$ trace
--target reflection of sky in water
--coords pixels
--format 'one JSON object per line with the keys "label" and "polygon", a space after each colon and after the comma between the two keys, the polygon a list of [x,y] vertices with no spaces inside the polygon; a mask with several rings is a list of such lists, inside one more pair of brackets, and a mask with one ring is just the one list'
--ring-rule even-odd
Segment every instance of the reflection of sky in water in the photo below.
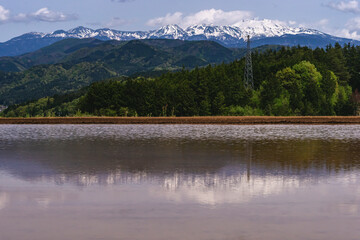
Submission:
{"label": "reflection of sky in water", "polygon": [[[160,176],[143,172],[135,173],[116,171],[112,173],[99,175],[92,175],[82,174],[71,176],[62,175],[44,176],[30,182],[14,178],[5,173],[0,174],[0,209],[5,207],[9,200],[10,194],[5,191],[1,191],[2,188],[9,189],[12,187],[21,189],[26,188],[38,187],[45,191],[44,195],[34,196],[34,201],[40,206],[47,207],[53,198],[46,196],[48,190],[60,191],[63,189],[68,189],[74,191],[97,191],[101,193],[103,189],[129,187],[146,192],[151,195],[158,196],[166,200],[175,201],[180,203],[185,202],[191,202],[204,205],[241,204],[250,202],[254,199],[265,198],[289,193],[306,188],[317,188],[321,189],[325,186],[332,186],[335,188],[343,188],[350,189],[354,199],[360,200],[360,178],[359,173],[354,172],[346,173],[339,173],[334,176],[306,177],[298,176],[266,175],[250,175],[246,172],[239,170],[238,174],[229,175],[224,172],[192,175],[188,174],[180,173],[169,174]],[[350,208],[357,211],[357,206],[344,204],[339,206],[343,209]],[[329,197],[334,194],[328,192]],[[59,200],[59,195],[54,198]]]}
{"label": "reflection of sky in water", "polygon": [[0,192],[0,210],[6,207],[6,205],[8,201],[8,197],[7,193],[4,192]]}
{"label": "reflection of sky in water", "polygon": [[61,239],[142,239],[144,235],[149,239],[282,239],[285,235],[292,239],[358,239],[360,232],[356,223],[360,222],[360,158],[358,152],[360,141],[360,126],[157,126],[153,125],[139,126],[100,126],[96,125],[82,126],[61,125],[57,126],[10,126],[0,126],[0,231],[4,236],[24,240],[31,231],[33,240],[60,239],[53,233],[63,231]]}

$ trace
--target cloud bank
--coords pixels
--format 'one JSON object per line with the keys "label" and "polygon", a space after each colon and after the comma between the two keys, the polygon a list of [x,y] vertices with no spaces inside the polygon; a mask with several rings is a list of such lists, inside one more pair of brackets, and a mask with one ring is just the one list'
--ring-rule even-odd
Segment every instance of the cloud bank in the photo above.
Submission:
{"label": "cloud bank", "polygon": [[0,22],[3,22],[8,20],[10,15],[10,11],[6,9],[2,6],[0,4]]}
{"label": "cloud bank", "polygon": [[[342,29],[334,29],[331,33],[335,35],[347,38],[352,39],[360,40],[360,17],[354,17],[356,18],[352,18],[347,21]],[[332,2],[326,5],[326,6],[341,12],[347,13],[360,14],[360,4],[358,0],[352,0],[350,1],[349,1]]]}
{"label": "cloud bank", "polygon": [[[194,25],[204,24],[211,25],[229,25],[242,26],[242,21],[246,19],[255,18],[252,12],[248,11],[224,11],[220,9],[207,9],[191,14],[185,14],[181,12],[169,13],[162,17],[154,18],[147,21],[147,26],[157,27],[172,24],[176,24],[184,28]],[[285,22],[277,20],[271,20],[274,22],[281,25],[287,25],[295,27],[313,28],[336,36],[359,40],[360,40],[360,17],[350,19],[342,28],[332,28],[329,19],[325,18],[318,20],[320,21],[309,23],[298,23],[294,21],[289,21]],[[353,0],[351,1],[343,1],[335,3],[330,3],[326,6],[343,12],[356,13],[360,13],[360,5],[358,1]]]}
{"label": "cloud bank", "polygon": [[227,12],[220,9],[206,9],[208,10],[203,10],[193,14],[185,15],[181,12],[169,13],[166,16],[152,19],[150,19],[147,23],[148,26],[162,26],[170,24],[177,24],[183,27],[187,27],[193,25],[205,24],[222,25],[235,25],[245,19],[250,18],[253,16],[252,12],[246,11],[239,11],[241,10],[233,11],[229,11]]}
{"label": "cloud bank", "polygon": [[10,11],[11,10],[6,9],[2,6],[0,4],[0,23],[19,22],[30,22],[34,21],[51,22],[59,22],[75,20],[78,18],[75,14],[64,14],[66,13],[52,11],[45,7],[40,9],[35,12],[29,13],[20,13],[16,15],[12,15]]}
{"label": "cloud bank", "polygon": [[360,17],[356,17],[356,18],[349,19],[345,25],[345,28],[341,30],[338,31],[338,35],[340,35],[347,38],[353,39],[360,40]]}
{"label": "cloud bank", "polygon": [[347,1],[335,2],[337,3],[333,2],[329,3],[327,6],[333,9],[343,12],[358,13],[360,13],[360,9],[359,2],[356,0],[350,0],[352,1]]}

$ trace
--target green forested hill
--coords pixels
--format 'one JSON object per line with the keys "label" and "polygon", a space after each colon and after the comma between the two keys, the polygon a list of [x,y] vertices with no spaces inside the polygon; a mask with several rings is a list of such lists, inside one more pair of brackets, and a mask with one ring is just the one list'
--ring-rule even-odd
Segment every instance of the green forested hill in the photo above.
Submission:
{"label": "green forested hill", "polygon": [[244,59],[227,64],[197,68],[191,71],[184,69],[178,72],[165,74],[159,77],[147,78],[143,77],[115,79],[93,83],[84,93],[62,100],[60,96],[41,99],[37,101],[17,106],[12,106],[4,112],[4,116],[56,116],[88,114],[93,115],[116,116],[163,116],[226,115],[352,115],[358,103],[355,99],[360,99],[359,94],[355,92],[360,85],[360,47],[356,47],[347,45],[343,47],[337,44],[333,47],[313,50],[305,47],[283,48],[277,51],[269,50],[262,53],[254,53],[253,58],[255,86],[254,90],[245,89],[243,81],[244,67]]}
{"label": "green forested hill", "polygon": [[150,70],[156,67],[161,68],[174,68],[183,67],[178,62],[185,63],[192,67],[196,67],[185,60],[191,57],[195,57],[201,60],[201,63],[206,64],[226,62],[230,62],[234,60],[238,57],[242,57],[244,53],[244,49],[229,49],[217,43],[209,41],[193,41],[169,40],[163,39],[123,41],[102,41],[94,39],[73,39],[69,38],[58,42],[34,52],[15,57],[0,57],[0,71],[9,72],[18,72],[37,65],[63,63],[73,64],[83,62],[102,62],[110,67],[114,67],[114,71],[121,73],[128,71],[128,67],[136,68],[136,71]]}
{"label": "green forested hill", "polygon": [[99,63],[80,63],[75,65],[55,64],[57,65],[43,65],[37,66],[19,73],[8,73],[0,72],[0,102],[4,105],[9,105],[26,101],[56,94],[63,94],[76,91],[94,82],[116,76],[117,74],[104,67],[104,65]]}
{"label": "green forested hill", "polygon": [[[209,64],[228,63],[244,56],[244,49],[228,49],[214,42],[206,41],[195,41],[189,42],[177,40],[137,40],[125,42],[113,41],[105,42],[93,39],[66,39],[43,49],[17,57],[8,57],[0,58],[0,81],[0,104],[9,105],[56,94],[63,94],[77,90],[93,82],[116,76],[130,76],[135,74],[158,75],[163,72],[180,70],[184,67],[191,69],[197,66],[205,66]],[[277,48],[275,45],[269,48]],[[259,51],[264,49],[259,47]]]}
{"label": "green forested hill", "polygon": [[7,72],[17,72],[22,71],[34,66],[44,64],[53,64],[61,62],[67,56],[72,54],[80,49],[90,49],[100,44],[103,44],[104,42],[99,40],[93,39],[74,39],[70,38],[55,43],[49,46],[36,51],[19,56],[15,57],[0,57],[0,71]]}

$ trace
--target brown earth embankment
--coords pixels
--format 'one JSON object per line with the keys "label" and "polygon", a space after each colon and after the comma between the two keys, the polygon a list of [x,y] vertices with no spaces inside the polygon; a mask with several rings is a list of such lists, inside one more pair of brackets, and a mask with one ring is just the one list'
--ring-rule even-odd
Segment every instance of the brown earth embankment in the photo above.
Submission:
{"label": "brown earth embankment", "polygon": [[315,116],[317,117],[229,117],[224,117],[61,117],[47,118],[49,117],[41,118],[0,118],[0,124],[201,124],[205,125],[209,124],[228,125],[239,125],[262,124],[360,124],[360,117],[353,116],[349,117]]}

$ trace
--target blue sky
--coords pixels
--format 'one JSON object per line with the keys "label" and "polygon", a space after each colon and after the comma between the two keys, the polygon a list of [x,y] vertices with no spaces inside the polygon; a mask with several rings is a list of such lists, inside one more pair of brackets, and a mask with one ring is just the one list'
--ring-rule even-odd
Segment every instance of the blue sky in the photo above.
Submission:
{"label": "blue sky", "polygon": [[175,23],[185,27],[192,24],[209,23],[216,25],[235,24],[242,19],[253,18],[278,20],[295,27],[300,26],[314,28],[338,36],[360,39],[360,0],[341,1],[319,0],[251,0],[247,1],[239,0],[208,0],[204,1],[196,0],[183,0],[179,1],[171,0],[0,0],[0,43],[14,37],[30,31],[45,32],[50,32],[60,29],[67,30],[79,26],[84,26],[96,29],[106,27],[121,30],[145,30],[154,29],[169,23]]}

